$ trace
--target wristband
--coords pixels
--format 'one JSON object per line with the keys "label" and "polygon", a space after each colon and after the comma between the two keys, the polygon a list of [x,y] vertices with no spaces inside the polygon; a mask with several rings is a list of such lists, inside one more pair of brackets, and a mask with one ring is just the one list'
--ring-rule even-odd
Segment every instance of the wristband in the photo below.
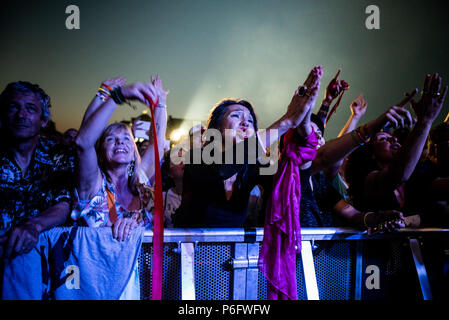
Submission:
{"label": "wristband", "polygon": [[113,99],[116,104],[123,104],[125,101],[126,100],[121,91],[121,87],[118,87],[116,88],[110,92],[110,95],[112,99]]}
{"label": "wristband", "polygon": [[357,132],[361,138],[364,142],[364,143],[368,143],[370,141],[370,137],[366,132],[365,127],[366,129],[366,124],[357,128]]}
{"label": "wristband", "polygon": [[367,216],[374,213],[375,212],[368,212],[366,213],[365,214],[363,220],[364,225],[367,229],[370,228],[367,224],[366,220]]}

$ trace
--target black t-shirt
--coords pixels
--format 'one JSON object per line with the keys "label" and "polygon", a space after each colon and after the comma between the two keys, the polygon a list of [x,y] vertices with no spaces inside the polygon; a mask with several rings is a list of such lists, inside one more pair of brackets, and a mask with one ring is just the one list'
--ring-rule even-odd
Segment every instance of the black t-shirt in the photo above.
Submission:
{"label": "black t-shirt", "polygon": [[333,217],[333,208],[342,198],[342,197],[322,172],[316,174],[311,177],[313,186],[313,191],[310,182],[310,169],[300,170],[301,188],[300,213],[300,223],[301,227],[331,227],[341,223]]}
{"label": "black t-shirt", "polygon": [[[261,166],[256,160],[257,154],[248,154],[248,148],[246,144],[243,149],[245,152],[243,162],[239,164],[236,160],[236,151],[239,147],[234,145],[234,158],[230,164],[226,164],[225,153],[222,154],[222,164],[187,164],[184,169],[183,184],[183,192],[181,204],[173,216],[174,227],[199,227],[220,228],[243,227],[248,214],[248,203],[250,192],[260,181],[259,171]],[[231,198],[227,201],[224,186],[224,181],[235,175],[237,174],[236,180],[233,185],[233,190]],[[193,162],[194,149],[188,157]],[[243,143],[251,143],[246,140]]]}

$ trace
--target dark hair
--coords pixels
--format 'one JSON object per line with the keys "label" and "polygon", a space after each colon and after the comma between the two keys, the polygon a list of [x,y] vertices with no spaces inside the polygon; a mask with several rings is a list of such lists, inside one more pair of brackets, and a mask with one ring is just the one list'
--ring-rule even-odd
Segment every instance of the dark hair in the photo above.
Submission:
{"label": "dark hair", "polygon": [[225,98],[217,103],[212,109],[209,116],[207,123],[207,129],[214,129],[221,130],[222,120],[223,122],[223,117],[228,107],[236,104],[241,105],[245,107],[249,110],[251,115],[253,119],[253,123],[254,129],[257,133],[258,129],[257,118],[252,105],[248,101],[240,99],[229,98]]}
{"label": "dark hair", "polygon": [[429,155],[427,156],[432,159],[433,158],[434,159],[438,158],[437,151],[437,144],[445,141],[441,141],[445,134],[449,133],[449,122],[444,122],[431,129],[428,138]]}
{"label": "dark hair", "polygon": [[311,116],[311,121],[317,125],[320,130],[323,135],[324,133],[324,124],[320,117],[319,118],[316,114],[312,113]]}
{"label": "dark hair", "polygon": [[175,184],[173,180],[169,175],[169,173],[171,165],[171,158],[170,160],[171,149],[164,153],[163,161],[161,165],[161,171],[162,183],[163,191],[167,191],[171,188],[175,186]]}
{"label": "dark hair", "polygon": [[[228,107],[235,104],[244,106],[248,109],[253,119],[253,124],[255,132],[259,131],[258,130],[257,118],[251,103],[245,100],[239,99],[229,98],[225,98],[217,103],[212,109],[209,115],[209,117],[206,125],[207,129],[215,129],[221,131],[221,127],[223,120],[225,114]],[[249,173],[249,166],[246,162],[242,168],[240,173],[237,177],[233,187],[237,190],[242,187],[242,181],[244,181]],[[257,140],[257,134],[256,137]]]}
{"label": "dark hair", "polygon": [[449,132],[449,122],[444,122],[434,127],[430,132],[429,137],[431,141],[431,143],[435,143],[433,144],[440,142],[441,136],[448,132]]}
{"label": "dark hair", "polygon": [[349,154],[346,166],[346,180],[349,184],[348,193],[353,202],[354,206],[363,210],[364,206],[364,190],[365,180],[368,174],[375,170],[378,170],[379,168],[376,162],[373,158],[373,142],[371,141]]}
{"label": "dark hair", "polygon": [[393,131],[392,135],[395,136],[400,144],[403,145],[405,141],[410,133],[411,130],[409,128],[405,127],[399,127]]}
{"label": "dark hair", "polygon": [[42,120],[48,121],[51,117],[50,109],[51,107],[50,101],[50,97],[46,94],[44,90],[39,87],[39,85],[35,84],[25,81],[18,81],[9,83],[0,95],[0,108],[3,108],[8,99],[15,93],[23,93],[27,94],[31,93],[35,95],[40,101],[42,106]]}

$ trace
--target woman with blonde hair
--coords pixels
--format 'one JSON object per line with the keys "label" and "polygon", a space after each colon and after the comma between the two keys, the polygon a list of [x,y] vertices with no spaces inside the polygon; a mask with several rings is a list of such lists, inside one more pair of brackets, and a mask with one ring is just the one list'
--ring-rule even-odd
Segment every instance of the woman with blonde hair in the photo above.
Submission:
{"label": "woman with blonde hair", "polygon": [[[112,227],[113,237],[120,241],[124,241],[137,226],[152,227],[152,215],[147,209],[147,205],[152,196],[152,191],[150,182],[155,172],[154,163],[154,146],[150,146],[144,154],[140,157],[132,132],[129,126],[123,123],[112,123],[106,127],[108,121],[118,105],[130,100],[136,100],[148,105],[152,102],[158,101],[155,111],[155,117],[158,139],[162,140],[165,135],[166,123],[166,110],[165,103],[168,92],[163,90],[161,79],[157,77],[150,82],[125,85],[126,80],[122,78],[110,79],[102,83],[95,97],[86,112],[76,140],[79,162],[77,175],[76,198],[77,202],[71,216],[79,224],[94,227]],[[163,155],[162,149],[158,154]]]}

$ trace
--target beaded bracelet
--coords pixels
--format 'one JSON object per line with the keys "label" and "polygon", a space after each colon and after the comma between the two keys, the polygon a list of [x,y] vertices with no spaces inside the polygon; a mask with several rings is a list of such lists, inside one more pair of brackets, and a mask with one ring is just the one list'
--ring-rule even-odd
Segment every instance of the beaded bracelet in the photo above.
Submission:
{"label": "beaded bracelet", "polygon": [[100,100],[105,101],[107,101],[109,99],[110,95],[110,93],[106,91],[101,88],[100,87],[96,94],[96,96],[100,98]]}
{"label": "beaded bracelet", "polygon": [[367,135],[362,134],[361,130],[362,131],[364,132],[364,126],[363,126],[351,131],[351,135],[354,141],[361,146],[362,146],[370,141],[370,137]]}
{"label": "beaded bracelet", "polygon": [[366,124],[363,125],[357,128],[357,132],[361,138],[362,141],[364,141],[364,143],[368,143],[370,141],[370,137],[366,132]]}
{"label": "beaded bracelet", "polygon": [[108,85],[107,85],[103,83],[100,85],[102,86],[109,90],[109,91],[113,91],[113,88]]}
{"label": "beaded bracelet", "polygon": [[375,212],[369,212],[365,213],[363,220],[364,225],[366,228],[370,228],[369,227],[367,224],[366,220],[367,216],[374,213]]}

